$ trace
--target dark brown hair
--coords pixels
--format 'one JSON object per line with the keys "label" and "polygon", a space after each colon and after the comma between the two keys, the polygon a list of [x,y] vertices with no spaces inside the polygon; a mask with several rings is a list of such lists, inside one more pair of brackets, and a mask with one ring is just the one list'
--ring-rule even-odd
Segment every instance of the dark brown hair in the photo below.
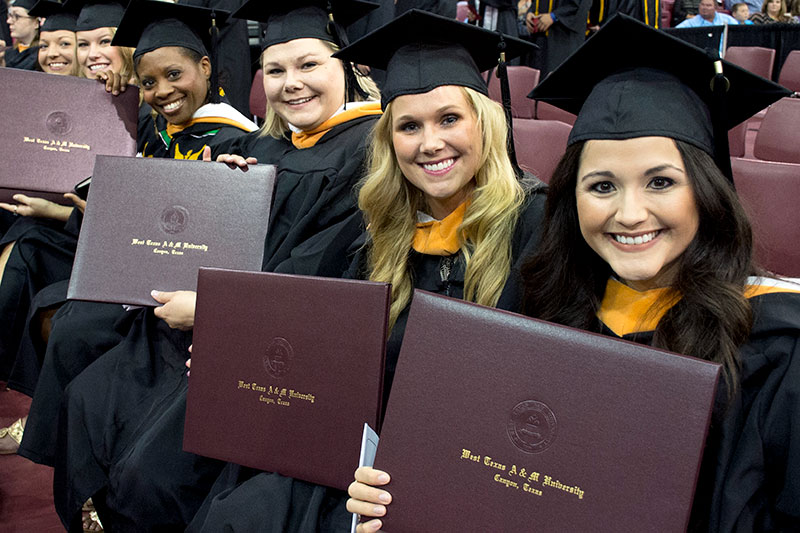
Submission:
{"label": "dark brown hair", "polygon": [[[743,293],[747,276],[753,273],[751,226],[732,185],[723,175],[708,154],[689,144],[676,140],[694,195],[699,215],[698,232],[679,260],[678,272],[671,286],[683,297],[658,321],[652,345],[722,364],[729,398],[737,391],[739,365],[738,349],[747,339],[752,326],[752,311]],[[608,264],[589,247],[580,233],[575,196],[577,175],[584,142],[569,147],[556,169],[550,183],[542,240],[537,252],[522,269],[525,285],[525,310],[530,316],[591,331],[598,331],[601,325],[596,317],[609,276],[613,274]]]}

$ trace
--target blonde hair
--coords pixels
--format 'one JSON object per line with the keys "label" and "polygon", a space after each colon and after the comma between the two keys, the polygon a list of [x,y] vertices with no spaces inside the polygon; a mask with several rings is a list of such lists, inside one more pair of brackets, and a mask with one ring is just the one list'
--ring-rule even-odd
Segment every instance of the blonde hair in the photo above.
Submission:
{"label": "blonde hair", "polygon": [[[259,136],[271,136],[277,139],[285,137],[289,132],[288,122],[271,108],[268,102],[265,112],[265,119],[260,131]],[[356,101],[375,100],[380,100],[380,92],[376,84],[369,76],[361,75],[357,69],[354,69],[356,73],[356,79],[360,87],[370,96],[366,99],[362,97],[356,91]],[[330,48],[332,53],[338,52],[340,48],[334,43],[327,41],[319,40]],[[263,59],[264,53],[262,52],[260,60],[263,69]],[[343,84],[345,78],[342,78]],[[346,66],[342,63],[343,68]]]}
{"label": "blonde hair", "polygon": [[[511,266],[511,241],[525,193],[517,180],[507,153],[507,127],[504,114],[500,105],[472,89],[461,87],[462,93],[474,112],[481,129],[482,148],[471,200],[459,229],[459,244],[466,263],[464,299],[488,306],[496,305],[508,278]],[[416,212],[425,206],[423,194],[404,177],[397,163],[392,141],[392,104],[388,103],[383,115],[376,123],[368,160],[368,171],[361,183],[359,205],[366,218],[371,242],[368,255],[369,280],[392,283],[392,301],[390,311],[390,329],[412,298],[413,284],[409,270],[409,255],[416,225]]]}
{"label": "blonde hair", "polygon": [[[116,46],[121,56],[123,64],[119,74],[124,82],[130,82],[130,80],[136,79],[133,58],[134,48],[128,47]],[[109,27],[112,38],[116,35],[117,29],[116,27]],[[86,77],[85,73],[81,67],[79,75],[81,77]],[[77,34],[76,36],[76,48],[77,46]],[[76,49],[76,59],[77,57],[77,47]],[[140,105],[141,103],[141,97],[140,99]]]}

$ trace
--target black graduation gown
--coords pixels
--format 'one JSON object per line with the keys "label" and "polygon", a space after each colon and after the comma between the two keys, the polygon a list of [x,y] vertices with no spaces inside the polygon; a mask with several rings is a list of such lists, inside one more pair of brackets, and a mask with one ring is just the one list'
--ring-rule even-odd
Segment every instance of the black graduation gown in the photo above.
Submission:
{"label": "black graduation gown", "polygon": [[541,48],[536,56],[537,60],[533,66],[541,70],[542,77],[555,69],[573,52],[584,42],[587,22],[592,0],[533,0],[529,12],[541,14],[552,13],[558,18],[545,34],[539,33],[532,34],[533,42]]}
{"label": "black graduation gown", "polygon": [[[290,478],[274,473],[260,472],[233,464],[227,464],[187,531],[192,532],[240,531],[281,532],[319,531],[324,532],[349,532],[352,515],[346,511],[347,494],[341,491]],[[512,241],[512,271],[497,305],[501,309],[519,311],[522,300],[522,286],[519,268],[527,257],[534,252],[538,243],[545,202],[544,188],[532,191],[519,219]],[[410,254],[410,266],[415,288],[456,298],[463,298],[464,280],[464,261],[460,253],[452,256],[439,256],[423,254],[412,250]],[[384,394],[384,410],[389,395],[408,316],[408,308],[399,315],[387,343]],[[363,235],[351,246],[357,251],[346,277],[364,279],[367,275],[367,255]]]}
{"label": "black graduation gown", "polygon": [[[49,465],[54,463],[57,423],[60,402],[66,385],[94,361],[121,341],[136,317],[136,311],[128,312],[120,305],[90,302],[69,301],[63,304],[53,317],[50,338],[45,348],[31,341],[21,343],[16,356],[16,366],[24,370],[24,383],[10,384],[34,397],[22,441],[18,453],[36,462]],[[244,130],[225,122],[208,122],[193,125],[170,137],[163,131],[159,133],[154,146],[162,146],[160,150],[151,152],[167,156],[199,158],[205,146],[214,147],[216,142],[228,142],[245,134]],[[67,283],[48,287],[48,305],[63,303],[66,298]],[[73,255],[68,262],[71,271]]]}
{"label": "black graduation gown", "polygon": [[36,70],[36,66],[38,62],[38,46],[33,46],[21,52],[16,48],[11,48],[6,51],[5,56],[6,67],[27,70]]}
{"label": "black graduation gown", "polygon": [[[68,386],[59,423],[59,444],[55,462],[54,493],[56,509],[65,525],[77,530],[79,523],[78,511],[87,497],[93,497],[102,520],[118,531],[184,527],[194,514],[224,464],[181,451],[186,387],[185,364],[192,333],[171,330],[149,310],[140,310],[124,340],[90,366]],[[320,235],[337,224],[345,222],[356,210],[354,187],[360,179],[370,131],[378,116],[365,116],[335,126],[312,147],[301,150],[289,148],[282,141],[250,135],[225,146],[247,156],[260,154],[244,149],[255,144],[277,150],[278,174],[265,247],[263,270],[308,272],[318,260],[326,242]],[[271,157],[259,157],[260,162],[269,163]],[[96,387],[99,380],[108,386]]]}
{"label": "black graduation gown", "polygon": [[[779,532],[800,531],[800,438],[800,351],[800,293],[771,293],[749,299],[755,316],[749,340],[740,350],[741,359],[740,392],[727,409],[727,389],[719,386],[696,492],[689,531],[722,533],[731,532]],[[647,344],[652,343],[653,331],[627,335],[621,338]],[[617,337],[610,329],[602,325],[602,333]]]}

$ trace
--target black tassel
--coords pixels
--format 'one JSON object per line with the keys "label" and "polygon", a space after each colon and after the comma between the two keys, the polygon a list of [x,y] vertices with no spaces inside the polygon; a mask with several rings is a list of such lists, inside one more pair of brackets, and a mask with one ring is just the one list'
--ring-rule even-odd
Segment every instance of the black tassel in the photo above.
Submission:
{"label": "black tassel", "polygon": [[209,98],[209,103],[220,103],[219,74],[221,67],[218,51],[219,33],[219,29],[216,23],[217,16],[215,11],[211,12],[211,26],[209,30],[211,38],[211,50],[209,50],[211,66],[211,72]]}
{"label": "black tassel", "polygon": [[[360,95],[361,98],[365,100],[369,98],[369,94],[363,89],[357,81],[357,76],[362,75],[356,72],[356,67],[349,62],[343,62],[345,74],[346,94],[346,102],[352,102],[356,100],[356,94]],[[342,26],[335,22],[332,11],[331,3],[328,1],[327,8],[329,18],[326,28],[328,34],[333,37],[335,42],[340,49],[345,47],[349,44],[349,40]]]}
{"label": "black tassel", "polygon": [[508,132],[507,137],[507,147],[508,155],[517,178],[521,180],[523,176],[523,172],[517,161],[516,153],[513,134],[513,119],[512,114],[510,90],[507,71],[507,67],[505,59],[505,51],[506,45],[501,33],[498,45],[498,49],[500,53],[496,75],[500,83],[502,104],[505,114]]}
{"label": "black tassel", "polygon": [[714,158],[722,173],[733,183],[733,175],[731,165],[727,123],[727,93],[731,84],[723,72],[723,64],[716,53],[716,58],[714,62],[715,76],[711,81],[710,86],[713,95],[710,108],[714,139]]}

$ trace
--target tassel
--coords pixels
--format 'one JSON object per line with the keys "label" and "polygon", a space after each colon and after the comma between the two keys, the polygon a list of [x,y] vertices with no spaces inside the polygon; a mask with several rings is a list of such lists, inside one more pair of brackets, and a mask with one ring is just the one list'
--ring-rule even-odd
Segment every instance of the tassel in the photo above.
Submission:
{"label": "tassel", "polygon": [[210,82],[211,86],[208,98],[210,103],[220,103],[219,74],[221,67],[218,51],[219,33],[219,29],[216,23],[217,16],[215,11],[211,12],[211,26],[209,30],[211,38],[210,63],[211,61],[211,75]]}
{"label": "tassel", "polygon": [[522,170],[519,166],[517,160],[513,134],[513,119],[512,114],[510,90],[507,71],[507,67],[505,59],[505,52],[506,44],[503,39],[502,34],[500,34],[500,41],[498,45],[498,49],[500,53],[496,75],[500,83],[502,104],[506,118],[508,132],[507,139],[507,147],[508,155],[517,178],[521,180],[523,176]]}
{"label": "tassel", "polygon": [[[343,62],[345,74],[346,96],[346,102],[352,102],[356,100],[356,93],[364,100],[369,99],[369,95],[360,85],[357,81],[357,76],[362,75],[356,72],[355,66],[349,62]],[[336,23],[333,16],[331,2],[328,2],[327,7],[328,15],[329,19],[326,26],[327,33],[333,37],[337,45],[340,49],[345,47],[349,44],[349,40],[342,26]]]}
{"label": "tassel", "polygon": [[727,123],[727,94],[730,87],[730,82],[724,74],[722,62],[719,58],[717,51],[713,52],[715,75],[709,84],[713,95],[710,108],[711,113],[714,139],[714,158],[721,171],[730,181],[733,186],[733,177],[731,165]]}

